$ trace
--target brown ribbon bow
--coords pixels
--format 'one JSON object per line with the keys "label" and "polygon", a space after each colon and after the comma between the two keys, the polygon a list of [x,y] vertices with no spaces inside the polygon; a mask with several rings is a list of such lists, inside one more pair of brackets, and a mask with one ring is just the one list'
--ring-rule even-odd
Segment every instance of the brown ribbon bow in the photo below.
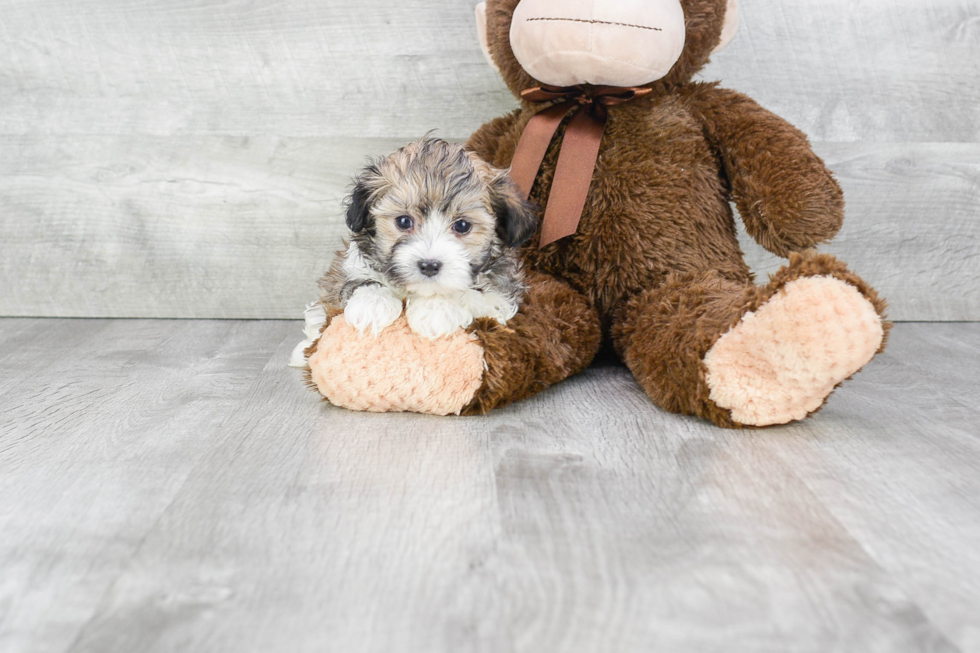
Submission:
{"label": "brown ribbon bow", "polygon": [[566,87],[542,86],[524,90],[521,95],[526,100],[533,103],[555,101],[561,101],[534,115],[525,128],[513,157],[511,176],[527,199],[552,139],[570,109],[573,114],[565,131],[543,222],[540,243],[540,248],[576,232],[585,206],[606,124],[608,107],[618,105],[649,94],[653,89],[638,87],[588,86],[581,85]]}

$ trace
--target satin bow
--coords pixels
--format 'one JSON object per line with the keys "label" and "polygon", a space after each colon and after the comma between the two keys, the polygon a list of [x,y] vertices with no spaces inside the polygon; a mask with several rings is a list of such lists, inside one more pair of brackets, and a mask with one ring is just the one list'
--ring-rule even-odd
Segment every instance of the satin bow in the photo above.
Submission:
{"label": "satin bow", "polygon": [[527,199],[549,146],[562,121],[571,111],[572,115],[565,132],[543,221],[540,248],[576,232],[585,206],[608,116],[607,108],[650,94],[653,89],[638,87],[588,86],[581,85],[566,87],[544,86],[526,89],[522,93],[522,98],[533,103],[558,102],[534,115],[525,128],[513,157],[511,175]]}

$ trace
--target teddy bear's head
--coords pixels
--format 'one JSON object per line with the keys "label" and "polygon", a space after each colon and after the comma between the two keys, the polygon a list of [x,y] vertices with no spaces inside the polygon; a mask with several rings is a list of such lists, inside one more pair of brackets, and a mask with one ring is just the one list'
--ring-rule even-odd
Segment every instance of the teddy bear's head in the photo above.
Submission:
{"label": "teddy bear's head", "polygon": [[644,86],[659,82],[670,84],[688,81],[707,63],[709,56],[732,40],[737,27],[737,0],[488,0],[477,7],[477,19],[481,44],[490,61],[501,73],[512,92],[519,94],[521,90],[538,85],[570,86],[580,84],[620,86]]}

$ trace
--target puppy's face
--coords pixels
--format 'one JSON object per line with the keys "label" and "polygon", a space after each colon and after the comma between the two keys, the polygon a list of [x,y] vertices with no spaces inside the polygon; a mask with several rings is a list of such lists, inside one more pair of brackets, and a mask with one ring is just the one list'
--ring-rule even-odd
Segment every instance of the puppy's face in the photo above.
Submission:
{"label": "puppy's face", "polygon": [[532,235],[536,226],[534,215],[504,171],[494,169],[461,146],[430,138],[409,145],[368,167],[356,181],[354,191],[349,201],[347,220],[361,254],[376,269],[384,273],[392,284],[416,294],[432,295],[464,290],[472,286],[474,278],[493,264],[505,248],[520,245]]}

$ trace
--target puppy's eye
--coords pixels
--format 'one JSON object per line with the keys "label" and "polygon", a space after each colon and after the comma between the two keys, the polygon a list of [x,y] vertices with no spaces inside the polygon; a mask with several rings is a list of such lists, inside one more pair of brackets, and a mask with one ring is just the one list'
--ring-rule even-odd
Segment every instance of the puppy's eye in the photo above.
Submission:
{"label": "puppy's eye", "polygon": [[465,220],[457,220],[452,224],[452,228],[457,234],[464,235],[470,232],[472,228],[472,224]]}
{"label": "puppy's eye", "polygon": [[412,218],[408,216],[401,216],[395,219],[397,228],[403,231],[407,231],[412,229],[414,225],[414,222]]}

